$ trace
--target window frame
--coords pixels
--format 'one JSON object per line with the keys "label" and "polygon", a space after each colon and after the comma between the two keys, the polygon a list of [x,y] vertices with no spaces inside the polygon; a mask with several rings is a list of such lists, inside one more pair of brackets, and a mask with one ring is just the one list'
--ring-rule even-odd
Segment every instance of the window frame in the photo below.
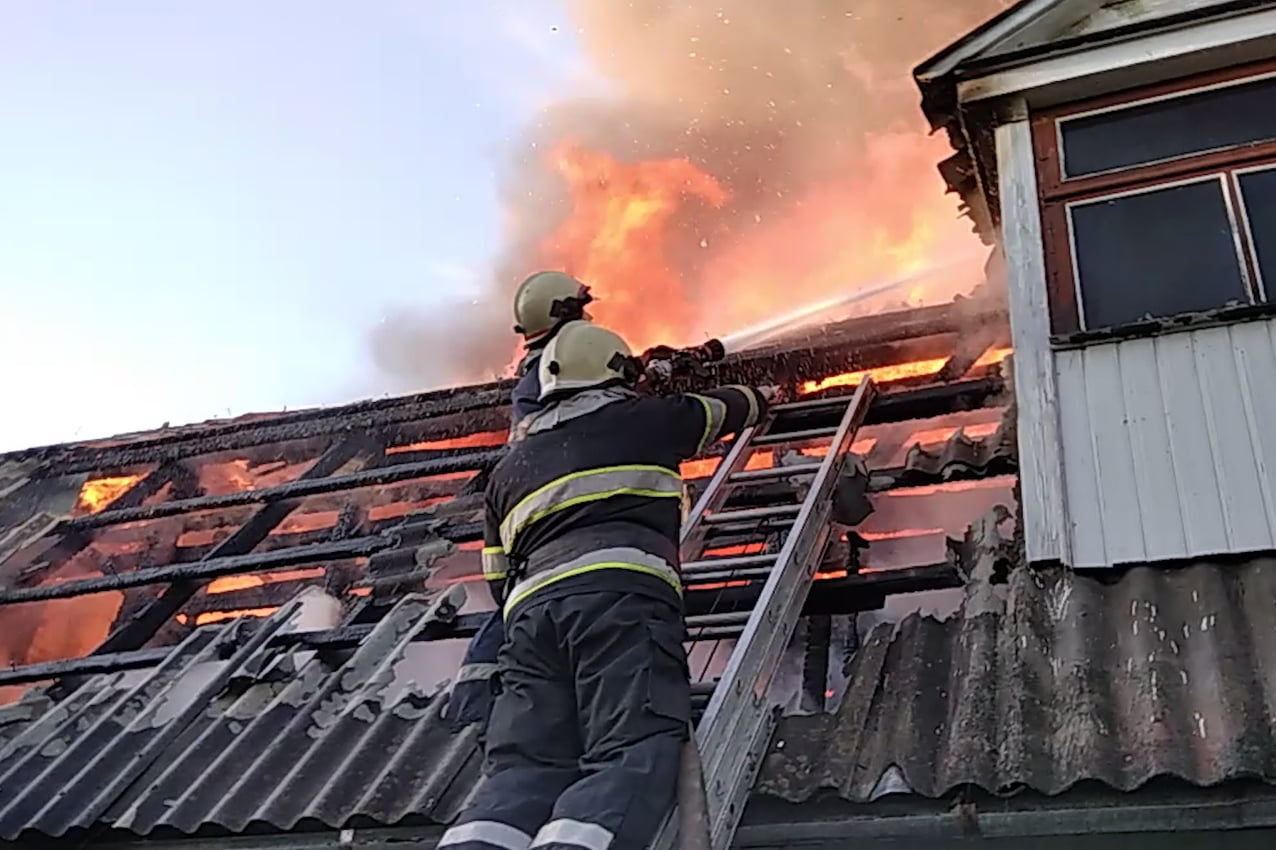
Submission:
{"label": "window frame", "polygon": [[1276,59],[1165,82],[1067,104],[1034,113],[1030,121],[1036,169],[1051,328],[1053,335],[1065,335],[1101,329],[1087,327],[1082,314],[1080,282],[1076,269],[1075,247],[1070,224],[1072,206],[1109,197],[1120,197],[1213,179],[1222,181],[1224,199],[1239,258],[1241,275],[1251,305],[1265,301],[1267,290],[1254,254],[1252,235],[1238,181],[1241,174],[1276,168],[1276,139],[1233,146],[1075,177],[1065,177],[1062,140],[1063,127],[1067,121],[1276,77]]}

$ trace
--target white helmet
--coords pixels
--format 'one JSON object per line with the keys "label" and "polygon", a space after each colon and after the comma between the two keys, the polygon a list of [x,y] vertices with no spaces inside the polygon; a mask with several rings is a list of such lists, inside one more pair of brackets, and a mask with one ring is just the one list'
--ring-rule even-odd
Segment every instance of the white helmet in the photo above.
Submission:
{"label": "white helmet", "polygon": [[592,300],[588,286],[567,274],[554,271],[543,271],[530,276],[519,285],[514,297],[515,332],[521,334],[528,343],[548,335],[565,322],[582,319],[584,306]]}
{"label": "white helmet", "polygon": [[629,347],[622,338],[610,330],[585,321],[572,321],[564,325],[547,345],[538,365],[541,388],[540,399],[565,390],[578,390],[618,381],[632,384],[638,376],[639,369]]}

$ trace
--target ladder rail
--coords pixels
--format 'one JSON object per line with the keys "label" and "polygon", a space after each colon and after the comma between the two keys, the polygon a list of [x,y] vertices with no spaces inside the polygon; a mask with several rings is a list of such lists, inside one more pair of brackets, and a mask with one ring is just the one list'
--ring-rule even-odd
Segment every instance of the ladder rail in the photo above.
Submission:
{"label": "ladder rail", "polygon": [[726,491],[727,482],[743,458],[747,458],[750,453],[750,446],[758,425],[748,427],[737,435],[729,451],[719,463],[713,475],[693,507],[687,522],[683,523],[680,530],[680,545],[681,559],[691,560],[692,556],[687,550],[689,546],[696,543],[703,524],[703,519],[715,505],[714,501]]}
{"label": "ladder rail", "polygon": [[867,379],[857,387],[786,540],[695,732],[704,768],[713,848],[726,850],[743,811],[744,804],[774,724],[774,715],[765,698],[784,651],[791,639],[799,613],[815,571],[815,549],[827,544],[833,492],[843,463],[876,392],[872,381]]}

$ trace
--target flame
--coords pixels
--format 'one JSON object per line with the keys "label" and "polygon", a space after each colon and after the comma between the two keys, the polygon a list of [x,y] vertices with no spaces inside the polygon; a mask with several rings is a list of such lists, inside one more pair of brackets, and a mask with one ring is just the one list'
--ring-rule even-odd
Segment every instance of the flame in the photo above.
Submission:
{"label": "flame", "polygon": [[196,616],[195,621],[196,626],[225,621],[242,617],[252,617],[263,618],[268,617],[278,610],[278,606],[262,608],[204,612]]}
{"label": "flame", "polygon": [[704,558],[748,555],[761,553],[765,547],[765,542],[754,542],[756,543],[739,544],[714,548],[705,550],[703,554]]}
{"label": "flame", "polygon": [[96,513],[101,511],[111,502],[120,496],[141,479],[142,475],[104,477],[87,480],[82,487],[75,510],[76,514]]}
{"label": "flame", "polygon": [[339,520],[340,511],[333,510],[331,511],[319,511],[304,513],[294,513],[285,518],[276,528],[271,530],[270,534],[292,534],[331,528]]}
{"label": "flame", "polygon": [[945,533],[943,528],[930,528],[926,529],[897,529],[879,532],[857,532],[868,542],[903,539]]}
{"label": "flame", "polygon": [[324,575],[325,569],[317,568],[290,570],[259,574],[239,574],[220,577],[210,582],[205,592],[209,594],[217,594],[259,587],[269,584],[318,578]]}
{"label": "flame", "polygon": [[587,150],[568,139],[553,149],[548,160],[565,182],[572,206],[569,216],[540,246],[544,265],[559,268],[587,282],[600,297],[590,309],[595,320],[622,333],[634,351],[685,338],[687,329],[676,312],[669,309],[685,300],[684,285],[666,253],[669,222],[687,200],[721,208],[731,196],[715,178],[695,166],[686,157],[622,163],[606,153]]}
{"label": "flame", "polygon": [[[424,500],[411,502],[398,502],[390,504],[374,506],[368,510],[368,518],[372,521],[377,521],[401,517],[413,512],[424,510],[430,507],[450,501],[450,497],[436,497]],[[465,473],[469,475],[473,473]]]}
{"label": "flame", "polygon": [[454,438],[433,440],[386,448],[386,455],[413,451],[438,450],[461,448],[484,447],[504,445],[508,438],[508,428],[495,431],[479,432]]}
{"label": "flame", "polygon": [[982,489],[1005,488],[1013,485],[1016,476],[1010,475],[960,481],[954,481],[938,484],[894,489],[884,492],[885,496],[893,498],[907,497],[916,498],[934,495],[942,493],[956,493]]}
{"label": "flame", "polygon": [[[936,358],[851,372],[829,377],[818,381],[808,381],[804,383],[801,392],[806,394],[837,386],[850,386],[857,385],[866,377],[871,377],[876,384],[909,378],[932,375],[938,373],[949,358]],[[1012,349],[1008,347],[991,348],[975,361],[972,368],[989,366],[1003,361],[1012,353]]]}
{"label": "flame", "polygon": [[[680,473],[683,479],[688,481],[711,476],[717,468],[722,458],[715,457],[683,462],[680,466]],[[752,470],[770,468],[773,464],[769,453],[755,453],[746,461],[744,470]]]}
{"label": "flame", "polygon": [[308,464],[290,464],[280,461],[263,464],[254,464],[244,457],[229,460],[201,463],[197,470],[198,483],[206,496],[221,495],[274,486],[295,480]]}
{"label": "flame", "polygon": [[[121,591],[106,591],[87,595],[12,606],[0,610],[0,667],[40,663],[82,657],[89,654],[107,638],[123,603],[124,595]],[[38,683],[0,687],[0,706],[17,700],[24,692]],[[59,576],[57,580],[66,581],[101,575],[99,571],[71,565],[72,575]]]}
{"label": "flame", "polygon": [[750,579],[742,579],[701,584],[695,582],[694,577],[687,579],[686,583],[697,591],[703,591],[747,586],[752,583]]}
{"label": "flame", "polygon": [[[721,335],[812,303],[920,272],[954,256],[965,256],[971,244],[969,229],[955,215],[932,166],[949,155],[945,140],[918,133],[880,133],[866,140],[864,156],[840,180],[786,200],[785,213],[731,227],[733,192],[727,174],[713,174],[685,157],[624,161],[566,139],[551,149],[546,165],[564,181],[571,212],[539,246],[537,263],[578,276],[593,288],[595,299],[589,309],[594,319],[622,334],[636,352],[656,344],[686,344],[709,333]],[[853,312],[864,314],[949,299],[979,281],[982,272],[975,263],[863,301]],[[891,198],[892,214],[884,215],[876,199]]]}

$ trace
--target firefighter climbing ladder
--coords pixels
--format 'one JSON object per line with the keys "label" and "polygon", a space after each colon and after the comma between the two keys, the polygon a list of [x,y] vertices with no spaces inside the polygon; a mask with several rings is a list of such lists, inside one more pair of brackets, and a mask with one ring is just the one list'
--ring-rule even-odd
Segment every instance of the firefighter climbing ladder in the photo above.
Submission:
{"label": "firefighter climbing ladder", "polygon": [[[680,540],[683,578],[689,582],[766,577],[764,585],[695,731],[703,768],[712,850],[726,850],[730,845],[776,720],[767,692],[791,637],[831,531],[834,492],[843,466],[876,392],[871,380],[864,379],[852,396],[804,401],[775,406],[761,423],[741,433],[705,488],[683,526]],[[781,525],[792,521],[778,553],[706,558],[706,539],[716,531],[737,528],[753,529]],[[733,485],[788,480],[812,476],[800,504],[757,508],[723,509]],[[827,452],[820,460],[748,470],[748,462],[755,452],[786,447],[810,448],[827,445]],[[711,614],[687,618],[693,639],[712,639],[717,629],[745,615]],[[816,414],[835,414],[843,410],[836,427],[801,427]],[[672,847],[676,819],[669,820],[655,846],[664,850]]]}

